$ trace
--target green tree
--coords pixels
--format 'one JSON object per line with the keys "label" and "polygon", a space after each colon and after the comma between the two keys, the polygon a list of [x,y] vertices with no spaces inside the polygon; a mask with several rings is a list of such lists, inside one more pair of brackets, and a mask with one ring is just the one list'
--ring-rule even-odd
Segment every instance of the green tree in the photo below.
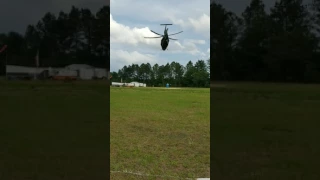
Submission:
{"label": "green tree", "polygon": [[209,74],[207,70],[207,66],[204,60],[199,60],[195,63],[194,67],[193,71],[194,71],[192,75],[193,77],[193,85],[196,87],[209,87],[210,82],[209,79]]}
{"label": "green tree", "polygon": [[158,86],[159,82],[160,84],[159,79],[159,66],[156,62],[152,68],[151,79],[152,85],[157,86]]}
{"label": "green tree", "polygon": [[195,67],[193,65],[192,61],[189,61],[186,66],[185,71],[183,85],[186,87],[193,87],[194,85],[193,77],[195,72]]}
{"label": "green tree", "polygon": [[267,44],[267,51],[269,52],[265,57],[265,62],[267,63],[271,80],[286,81],[305,81],[305,74],[306,66],[312,59],[313,52],[316,48],[317,42],[315,37],[310,30],[311,27],[308,18],[309,14],[306,8],[302,3],[302,0],[281,0],[280,2],[276,2],[275,7],[271,9],[271,13],[270,15],[272,24],[270,33]]}
{"label": "green tree", "polygon": [[211,13],[212,11],[211,19],[211,23],[215,25],[211,29],[211,48],[213,52],[213,60],[212,58],[213,66],[212,71],[211,78],[215,79],[219,79],[226,80],[230,73],[228,69],[227,65],[232,59],[233,52],[237,41],[242,23],[241,19],[237,17],[234,13],[226,11],[221,5],[212,2],[210,8]]}
{"label": "green tree", "polygon": [[266,79],[267,77],[266,66],[263,60],[263,57],[266,53],[266,45],[265,43],[267,39],[268,35],[268,29],[270,26],[269,22],[269,18],[264,9],[264,5],[262,0],[252,0],[249,6],[245,10],[242,14],[244,22],[244,30],[239,41],[238,47],[241,52],[241,56],[237,56],[238,62],[236,62],[242,65],[237,67],[237,72],[233,72],[232,76],[243,76],[244,79],[249,80]]}

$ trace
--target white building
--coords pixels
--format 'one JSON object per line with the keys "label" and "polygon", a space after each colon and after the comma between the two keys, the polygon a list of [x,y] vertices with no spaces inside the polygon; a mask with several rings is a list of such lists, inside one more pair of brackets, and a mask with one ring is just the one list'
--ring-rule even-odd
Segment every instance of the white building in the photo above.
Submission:
{"label": "white building", "polygon": [[112,82],[111,86],[112,85],[113,86],[117,86],[117,87],[121,86],[136,87],[146,87],[146,84],[137,82],[125,83],[116,82]]}
{"label": "white building", "polygon": [[45,68],[39,68],[23,66],[10,65],[6,65],[6,75],[8,79],[23,78],[31,78],[29,79],[36,77],[42,72],[47,69]]}
{"label": "white building", "polygon": [[29,78],[41,76],[41,75],[45,74],[45,78],[53,77],[57,76],[62,77],[77,77],[78,79],[87,80],[96,79],[94,78],[101,79],[106,79],[108,76],[107,70],[102,68],[96,68],[92,66],[84,64],[73,64],[63,68],[43,67],[37,67],[39,68],[33,67],[20,66],[10,65],[6,65],[6,72],[8,77],[12,79],[13,78],[24,78],[29,77]]}
{"label": "white building", "polygon": [[95,78],[102,79],[106,79],[108,77],[107,72],[107,70],[102,68],[96,68],[92,66],[84,64],[73,64],[66,67],[65,67],[66,69],[71,70],[77,71],[79,75],[78,75],[80,79],[89,80]]}

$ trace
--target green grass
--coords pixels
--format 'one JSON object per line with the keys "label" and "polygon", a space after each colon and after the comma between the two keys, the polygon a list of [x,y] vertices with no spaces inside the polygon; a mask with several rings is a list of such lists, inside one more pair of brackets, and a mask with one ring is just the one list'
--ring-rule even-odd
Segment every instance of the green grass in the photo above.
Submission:
{"label": "green grass", "polygon": [[109,165],[108,160],[109,154],[107,153],[109,130],[107,118],[109,115],[106,110],[108,107],[108,94],[106,82],[76,82],[72,83],[56,82],[48,82],[16,81],[8,82],[1,79],[0,87],[0,179],[20,180],[25,179],[40,180],[44,179],[49,180],[69,180],[108,179],[106,169]]}
{"label": "green grass", "polygon": [[111,160],[111,171],[129,172],[153,175],[160,175],[165,177],[143,176],[130,174],[111,172],[111,180],[130,179],[178,179],[166,176],[173,176],[183,178],[189,178],[210,177],[210,113],[209,109],[210,105],[210,89],[172,89],[150,88],[111,88],[110,98],[110,108],[111,114],[110,118],[111,132],[110,144],[111,152],[110,156]]}
{"label": "green grass", "polygon": [[319,130],[320,122],[319,114],[320,106],[320,85],[275,84],[241,83],[221,83],[213,86],[211,91],[212,109],[211,115],[213,127],[211,131],[213,161],[211,165],[214,171],[213,177],[217,179],[238,180],[250,180],[256,179],[263,180],[304,179],[313,180],[320,179],[319,166],[320,168],[320,147],[319,140],[320,134]]}
{"label": "green grass", "polygon": [[[110,134],[111,154],[106,153],[109,129],[107,119],[108,115],[107,110],[109,101],[106,83],[97,81],[66,83],[60,82],[20,82],[0,80],[0,179],[45,179],[49,180],[62,179],[68,180],[107,179],[105,169],[109,165],[107,160],[110,154],[111,171],[127,171],[151,175],[174,176],[183,178],[202,177],[209,177],[210,140],[209,103],[210,94],[208,89],[182,89],[136,88],[111,88],[110,103],[111,130]],[[303,179],[314,180],[319,179],[320,153],[319,134],[320,85],[272,84],[248,83],[222,83],[211,90],[212,110],[211,115],[212,125],[211,148],[213,161],[211,165],[214,171],[211,178],[233,180]],[[110,174],[112,180],[125,179],[176,179],[168,177],[144,177],[132,174],[114,172]]]}

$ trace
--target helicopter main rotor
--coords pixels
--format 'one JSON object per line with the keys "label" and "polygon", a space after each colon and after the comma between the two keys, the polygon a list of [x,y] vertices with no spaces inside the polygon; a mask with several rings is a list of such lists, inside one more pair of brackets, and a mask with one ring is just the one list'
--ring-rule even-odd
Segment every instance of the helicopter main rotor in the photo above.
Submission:
{"label": "helicopter main rotor", "polygon": [[183,32],[184,31],[180,31],[180,32],[172,34],[170,34],[167,36],[178,34]]}
{"label": "helicopter main rotor", "polygon": [[[149,30],[155,34],[159,35],[159,37],[143,37],[146,38],[160,38],[166,36],[161,34],[160,34],[152,30]],[[167,35],[169,38],[169,36],[178,34],[184,32],[182,31],[172,34]],[[168,38],[174,40],[179,40],[177,39],[176,39]],[[170,25],[168,24],[162,24],[165,25]]]}
{"label": "helicopter main rotor", "polygon": [[162,36],[164,36],[151,30],[150,31],[158,35]]}
{"label": "helicopter main rotor", "polygon": [[161,37],[143,37],[146,38],[162,38],[164,36],[159,36]]}
{"label": "helicopter main rotor", "polygon": [[169,25],[173,25],[171,24],[159,24],[161,25],[165,25],[164,34],[165,35],[161,34],[160,34],[152,30],[149,30],[153,33],[160,36],[156,37],[143,37],[146,38],[162,38],[161,43],[162,50],[165,51],[167,49],[169,42],[169,40],[177,40],[179,39],[175,39],[168,37],[170,36],[178,34],[184,32],[182,31],[176,33],[170,34],[168,34],[168,30],[170,30],[165,26]]}

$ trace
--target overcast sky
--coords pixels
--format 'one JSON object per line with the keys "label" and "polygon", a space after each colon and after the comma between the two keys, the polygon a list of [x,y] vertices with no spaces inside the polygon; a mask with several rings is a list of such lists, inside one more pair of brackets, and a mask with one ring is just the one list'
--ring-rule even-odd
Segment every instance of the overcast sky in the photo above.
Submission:
{"label": "overcast sky", "polygon": [[46,12],[51,12],[58,16],[59,11],[70,12],[72,5],[73,5],[79,8],[87,8],[91,10],[94,14],[101,8],[105,5],[109,5],[111,0],[26,0],[0,0],[0,33],[6,33],[10,31],[15,31],[20,33],[24,35],[26,28],[28,24],[35,24],[44,16]]}
{"label": "overcast sky", "polygon": [[[195,62],[200,59],[205,60],[209,58],[210,50],[210,0],[176,0],[172,1],[168,0],[157,1],[153,0],[111,0],[110,31],[110,65],[111,71],[117,71],[126,65],[146,63],[164,65],[169,62],[175,61],[185,66],[189,60]],[[169,30],[169,35],[183,30],[183,33],[171,36],[179,41],[170,40],[167,50],[163,51],[160,44],[161,39],[144,39],[145,36],[151,37],[158,36],[149,31],[150,29],[163,35],[164,27],[159,25],[172,22],[173,26],[168,26]]]}
{"label": "overcast sky", "polygon": [[[166,0],[159,1],[151,0],[111,0],[110,31],[111,41],[110,58],[111,71],[117,71],[125,65],[129,65],[135,62],[139,64],[148,62],[152,64],[157,63],[162,65],[168,62],[176,61],[184,65],[190,60],[194,62],[200,59],[205,59],[209,58],[210,48],[209,34],[210,30],[210,6],[208,0],[176,0],[172,1]],[[35,24],[43,17],[46,12],[51,12],[57,15],[60,11],[69,12],[72,5],[81,8],[88,8],[95,14],[102,6],[110,4],[110,0],[6,0],[0,0],[0,33],[6,33],[10,31],[15,31],[24,34],[28,24]],[[172,23],[175,25],[169,27],[169,34],[181,31],[185,32],[175,35],[171,38],[178,38],[178,41],[171,40],[166,51],[162,51],[160,44],[160,39],[144,39],[143,36],[157,36],[149,31],[151,29],[163,35],[164,26],[160,26],[161,23]],[[240,15],[249,4],[251,0],[214,0],[221,4],[228,10]],[[277,0],[264,0],[267,13]],[[313,0],[305,0],[305,2],[309,2]]]}
{"label": "overcast sky", "polygon": [[[226,10],[231,11],[237,14],[237,15],[241,15],[242,13],[248,5],[250,5],[251,0],[214,0],[214,2],[218,2],[217,3],[222,5]],[[269,12],[270,7],[274,6],[276,0],[264,0],[265,8],[266,11]]]}
{"label": "overcast sky", "polygon": [[[231,11],[235,13],[239,16],[240,16],[247,6],[251,4],[249,3],[253,0],[212,0],[215,2],[222,5],[226,10]],[[281,0],[263,0],[263,4],[264,2],[266,12],[269,13],[271,7],[274,7],[275,3],[275,2],[279,1],[278,2]],[[310,3],[314,0],[303,0],[303,3]]]}

